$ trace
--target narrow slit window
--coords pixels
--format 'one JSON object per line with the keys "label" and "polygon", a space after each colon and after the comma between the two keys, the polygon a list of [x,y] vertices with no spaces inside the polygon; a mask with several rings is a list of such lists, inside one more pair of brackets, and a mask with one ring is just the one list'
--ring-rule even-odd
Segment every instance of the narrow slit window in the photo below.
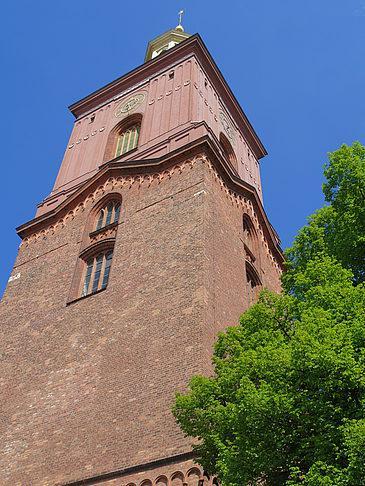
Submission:
{"label": "narrow slit window", "polygon": [[249,249],[251,248],[251,244],[250,231],[249,226],[247,222],[244,217],[243,222],[243,230],[244,242]]}
{"label": "narrow slit window", "polygon": [[101,210],[99,214],[99,217],[97,223],[96,230],[100,229],[103,225],[104,214],[104,210]]}
{"label": "narrow slit window", "polygon": [[130,131],[128,131],[124,134],[123,139],[122,155],[128,151],[128,144],[130,136]]}
{"label": "narrow slit window", "polygon": [[114,205],[112,202],[108,204],[107,209],[107,214],[105,224],[105,226],[108,226],[111,222],[114,206]]}
{"label": "narrow slit window", "polygon": [[101,255],[97,257],[95,263],[96,263],[94,276],[93,281],[93,283],[91,293],[95,293],[98,289],[98,288],[103,260],[104,256],[102,255]]}
{"label": "narrow slit window", "polygon": [[253,304],[254,302],[254,287],[255,285],[253,280],[249,273],[246,274],[247,278],[247,286],[248,304],[250,308]]}
{"label": "narrow slit window", "polygon": [[120,216],[121,206],[120,202],[119,204],[118,202],[115,207],[115,209],[114,222],[118,221]]}
{"label": "narrow slit window", "polygon": [[101,288],[104,289],[107,287],[111,265],[112,260],[113,252],[111,252],[106,255],[106,258],[104,272],[103,279]]}
{"label": "narrow slit window", "polygon": [[84,282],[81,296],[83,296],[87,295],[91,277],[93,266],[93,260],[92,260],[87,263],[86,273]]}

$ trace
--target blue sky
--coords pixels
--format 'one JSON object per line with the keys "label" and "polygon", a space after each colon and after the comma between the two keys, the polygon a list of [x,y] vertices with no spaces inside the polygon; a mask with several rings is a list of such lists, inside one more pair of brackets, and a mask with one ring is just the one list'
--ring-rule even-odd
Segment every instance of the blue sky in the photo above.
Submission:
{"label": "blue sky", "polygon": [[327,153],[357,140],[365,145],[365,0],[308,0],[304,2],[281,0],[233,1],[229,2],[178,0],[151,2],[136,2],[81,0],[54,2],[20,0],[2,5],[1,52],[2,115],[0,121],[0,130],[2,153],[2,192],[3,217],[0,258],[0,296],[10,274],[20,241],[14,228],[33,218],[37,204],[50,193],[72,129],[73,118],[67,106],[124,74],[142,63],[148,41],[176,25],[178,10],[186,8],[183,26],[190,34],[199,33],[269,153],[261,162],[261,171],[265,209],[281,239],[283,248],[290,245],[296,233],[306,223],[306,218],[324,203],[321,191],[322,169]]}

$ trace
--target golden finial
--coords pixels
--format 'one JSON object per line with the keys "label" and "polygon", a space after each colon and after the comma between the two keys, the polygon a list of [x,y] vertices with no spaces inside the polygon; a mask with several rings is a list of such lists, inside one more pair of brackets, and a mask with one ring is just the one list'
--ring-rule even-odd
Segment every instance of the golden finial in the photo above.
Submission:
{"label": "golden finial", "polygon": [[185,10],[180,10],[178,14],[179,16],[179,23],[176,27],[175,30],[178,30],[184,32],[184,30],[181,24],[181,21],[183,14],[184,16]]}

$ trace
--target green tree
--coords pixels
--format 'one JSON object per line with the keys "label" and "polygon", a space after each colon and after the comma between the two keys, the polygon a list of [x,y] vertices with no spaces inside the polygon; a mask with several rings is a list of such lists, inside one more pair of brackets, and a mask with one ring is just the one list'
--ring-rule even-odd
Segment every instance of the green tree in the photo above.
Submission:
{"label": "green tree", "polygon": [[350,147],[344,145],[338,150],[328,156],[328,161],[324,167],[324,174],[328,181],[323,186],[324,198],[331,204],[319,210],[310,218],[308,223],[298,234],[292,247],[286,253],[288,261],[299,270],[305,266],[307,261],[311,259],[320,252],[325,252],[334,257],[345,267],[353,271],[355,284],[365,281],[365,148],[357,142]]}
{"label": "green tree", "polygon": [[[198,445],[194,446],[200,457],[199,461],[206,470],[218,476],[222,484],[229,486],[259,485],[316,486],[365,486],[365,309],[364,268],[359,257],[356,263],[341,254],[337,232],[347,224],[361,229],[361,224],[350,219],[351,210],[363,218],[364,213],[359,200],[365,177],[364,156],[364,148],[356,144],[350,148],[345,146],[330,156],[325,172],[328,181],[323,188],[332,205],[316,213],[300,233],[289,251],[289,268],[283,279],[283,293],[275,295],[265,290],[257,303],[240,318],[240,324],[220,333],[214,349],[213,363],[215,374],[209,378],[198,376],[192,378],[189,392],[177,395],[174,410],[175,417],[186,434],[199,439]],[[358,249],[363,243],[362,234],[355,234],[356,246],[350,240],[341,243],[343,250],[360,256]],[[347,206],[349,215],[341,222],[338,212]],[[352,165],[347,160],[358,160]]]}

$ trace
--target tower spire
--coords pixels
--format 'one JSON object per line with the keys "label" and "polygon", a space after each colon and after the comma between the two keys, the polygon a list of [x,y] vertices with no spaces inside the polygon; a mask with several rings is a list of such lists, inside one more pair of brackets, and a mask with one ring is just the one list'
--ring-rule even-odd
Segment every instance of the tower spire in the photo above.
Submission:
{"label": "tower spire", "polygon": [[182,18],[185,13],[185,9],[178,11],[179,24],[173,29],[171,29],[149,42],[147,49],[145,58],[145,62],[146,62],[154,58],[163,52],[175,46],[189,37],[190,37],[190,34],[186,33],[182,25],[181,24]]}
{"label": "tower spire", "polygon": [[184,29],[181,24],[181,20],[183,15],[184,15],[185,11],[185,9],[178,11],[179,20],[179,24],[175,27],[175,31],[176,30],[183,32],[184,32]]}

